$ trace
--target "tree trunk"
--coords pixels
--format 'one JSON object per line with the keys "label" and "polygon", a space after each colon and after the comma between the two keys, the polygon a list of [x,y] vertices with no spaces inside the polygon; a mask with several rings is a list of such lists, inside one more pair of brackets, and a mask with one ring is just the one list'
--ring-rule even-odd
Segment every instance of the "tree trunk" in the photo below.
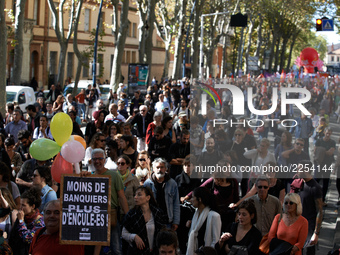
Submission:
{"label": "tree trunk", "polygon": [[154,25],[156,17],[155,16],[155,12],[156,0],[148,0],[148,6],[147,23],[149,26],[146,36],[145,41],[145,55],[146,63],[149,64],[149,67],[147,79],[147,83],[149,82],[149,78],[151,74],[152,68],[152,57],[153,41],[153,37]]}
{"label": "tree trunk", "polygon": [[174,59],[173,64],[174,62],[172,76],[175,79],[180,79],[182,75],[181,69],[182,59],[182,49],[183,45],[184,33],[186,21],[186,15],[187,1],[183,0],[181,5],[181,9],[179,13],[179,14],[178,31],[177,35],[175,38],[175,42]]}
{"label": "tree trunk", "polygon": [[68,42],[59,42],[60,48],[60,54],[59,59],[58,70],[57,81],[59,85],[60,83],[61,88],[63,88],[64,75],[65,69],[66,56],[67,52],[67,48]]}
{"label": "tree trunk", "polygon": [[277,72],[278,68],[279,61],[280,49],[281,39],[281,35],[279,35],[278,38],[276,45],[275,58],[274,68],[274,72]]}
{"label": "tree trunk", "polygon": [[206,0],[196,0],[194,20],[193,23],[193,30],[194,32],[192,38],[192,48],[191,50],[192,54],[191,73],[191,77],[194,78],[198,78],[198,74],[197,67],[198,69],[199,47],[199,41],[198,41],[200,30],[199,31],[200,23],[200,18],[202,10],[203,5],[205,1]]}
{"label": "tree trunk", "polygon": [[145,47],[146,41],[145,43],[146,35],[146,25],[149,26],[151,25],[146,23],[146,14],[147,10],[144,4],[143,0],[139,0],[137,1],[136,1],[139,12],[139,39],[138,52],[139,54],[138,59],[139,57],[139,63],[144,63],[146,62],[145,55]]}
{"label": "tree trunk", "polygon": [[126,40],[127,32],[130,22],[128,19],[129,3],[129,1],[123,1],[122,8],[121,6],[121,11],[120,26],[116,43],[116,47],[115,47],[113,63],[110,82],[110,86],[112,90],[113,91],[117,91],[118,87],[121,77],[121,64],[124,52],[124,49]]}
{"label": "tree trunk", "polygon": [[290,68],[292,55],[293,48],[295,44],[297,37],[299,33],[300,32],[295,32],[297,33],[294,33],[291,44],[290,45],[289,55],[287,65],[287,69],[289,69]]}
{"label": "tree trunk", "polygon": [[280,72],[279,70],[280,74],[284,68],[285,56],[287,46],[288,40],[288,38],[284,38],[283,40],[281,52],[280,65]]}
{"label": "tree trunk", "polygon": [[84,61],[86,61],[86,59],[81,53],[78,48],[78,43],[77,39],[78,27],[80,15],[79,15],[81,11],[83,0],[79,0],[77,8],[76,17],[74,27],[73,49],[78,60],[77,69],[76,68],[76,73],[72,95],[75,96],[76,96],[78,85],[79,79],[80,81],[81,68],[83,64]]}
{"label": "tree trunk", "polygon": [[19,85],[22,83],[21,78],[22,69],[23,49],[23,35],[24,17],[26,0],[17,0],[16,2],[15,25],[15,31],[14,36],[15,40],[14,55],[13,70],[11,80],[14,84]]}
{"label": "tree trunk", "polygon": [[249,32],[248,38],[248,42],[245,54],[246,69],[246,73],[248,73],[248,61],[249,55],[252,39],[253,30],[254,26],[254,19],[250,19]]}
{"label": "tree trunk", "polygon": [[255,56],[258,57],[260,56],[261,49],[262,43],[262,32],[263,18],[261,14],[259,14],[259,22],[257,30],[257,42]]}
{"label": "tree trunk", "polygon": [[223,46],[223,51],[222,56],[221,67],[220,78],[224,78],[224,77],[226,73],[226,66],[225,68],[227,61],[227,54],[226,54],[228,38],[228,35],[224,35]]}
{"label": "tree trunk", "polygon": [[244,27],[242,27],[241,30],[241,36],[239,44],[238,53],[237,69],[236,77],[237,76],[239,75],[239,71],[241,63],[242,55],[241,50],[242,52],[242,48],[244,33]]}
{"label": "tree trunk", "polygon": [[269,64],[268,67],[269,72],[272,73],[272,67],[274,55],[274,50],[277,39],[277,33],[274,28],[274,31],[272,31],[273,36],[271,45],[270,50]]}
{"label": "tree trunk", "polygon": [[164,67],[162,77],[165,78],[163,77],[168,77],[169,68],[170,60],[170,54],[171,40],[169,44],[169,42],[165,42],[165,54]]}
{"label": "tree trunk", "polygon": [[5,5],[5,1],[0,1],[0,38],[2,38],[3,43],[0,43],[0,111],[3,115],[3,117],[5,116],[6,100],[6,70],[7,50],[7,28],[5,18],[5,11],[4,13]]}

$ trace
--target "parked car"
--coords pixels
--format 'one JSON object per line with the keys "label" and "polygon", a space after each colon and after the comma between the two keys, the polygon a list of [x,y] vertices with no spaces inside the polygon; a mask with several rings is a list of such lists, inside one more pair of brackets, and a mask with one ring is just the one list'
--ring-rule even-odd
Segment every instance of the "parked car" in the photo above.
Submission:
{"label": "parked car", "polygon": [[[101,93],[100,100],[101,98],[106,106],[109,104],[109,97],[110,85],[106,84],[102,85],[99,85],[99,88]],[[92,80],[80,80],[78,83],[77,93],[75,94],[79,94],[82,88],[83,89],[87,90],[88,85],[92,85]],[[68,93],[72,93],[74,87],[74,83],[71,83],[65,87],[63,94],[65,97]]]}
{"label": "parked car", "polygon": [[13,85],[9,86],[6,86],[6,101],[7,103],[14,102],[18,102],[19,105],[21,110],[25,113],[26,111],[25,107],[30,104],[34,104],[36,100],[35,101],[35,97],[34,90],[30,87],[26,86],[22,86]]}
{"label": "parked car", "polygon": [[[80,93],[81,89],[85,89],[86,90],[88,86],[88,85],[92,85],[93,84],[92,80],[81,80],[78,82],[78,86],[77,90],[76,95]],[[69,84],[65,87],[63,94],[65,97],[68,93],[72,93],[74,86],[74,82]]]}

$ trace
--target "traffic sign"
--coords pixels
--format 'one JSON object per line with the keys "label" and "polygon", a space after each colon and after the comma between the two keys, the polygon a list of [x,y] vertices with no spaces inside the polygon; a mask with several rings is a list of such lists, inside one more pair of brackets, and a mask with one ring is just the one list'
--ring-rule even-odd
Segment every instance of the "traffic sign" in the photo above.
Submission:
{"label": "traffic sign", "polygon": [[329,19],[322,19],[322,31],[334,31],[334,25],[333,20]]}

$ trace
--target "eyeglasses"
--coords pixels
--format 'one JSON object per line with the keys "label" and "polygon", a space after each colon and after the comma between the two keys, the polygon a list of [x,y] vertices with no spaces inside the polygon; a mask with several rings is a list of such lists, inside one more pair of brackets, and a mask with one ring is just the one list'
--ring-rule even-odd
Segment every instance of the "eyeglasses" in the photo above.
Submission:
{"label": "eyeglasses", "polygon": [[304,144],[300,143],[296,143],[296,145],[300,146],[304,146]]}
{"label": "eyeglasses", "polygon": [[291,201],[287,202],[289,201],[285,201],[284,205],[285,204],[286,205],[290,204],[288,205],[293,205],[295,203]]}
{"label": "eyeglasses", "polygon": [[99,161],[105,159],[102,157],[98,158],[92,158],[93,161]]}
{"label": "eyeglasses", "polygon": [[238,134],[234,134],[234,136],[242,136],[242,134],[236,133]]}
{"label": "eyeglasses", "polygon": [[123,166],[127,163],[123,162],[117,162],[117,165],[121,165]]}
{"label": "eyeglasses", "polygon": [[266,186],[257,186],[259,190],[260,189],[268,189],[270,187]]}
{"label": "eyeglasses", "polygon": [[142,158],[137,160],[141,161],[146,161],[146,159]]}

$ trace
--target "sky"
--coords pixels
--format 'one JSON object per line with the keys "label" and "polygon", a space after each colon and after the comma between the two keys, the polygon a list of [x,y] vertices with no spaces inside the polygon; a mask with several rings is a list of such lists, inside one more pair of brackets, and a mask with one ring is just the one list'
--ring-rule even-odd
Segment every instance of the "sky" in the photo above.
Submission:
{"label": "sky", "polygon": [[336,33],[338,32],[337,31],[338,30],[335,26],[335,30],[337,30],[333,32],[317,32],[317,34],[320,34],[326,38],[328,45],[340,43],[340,35]]}

